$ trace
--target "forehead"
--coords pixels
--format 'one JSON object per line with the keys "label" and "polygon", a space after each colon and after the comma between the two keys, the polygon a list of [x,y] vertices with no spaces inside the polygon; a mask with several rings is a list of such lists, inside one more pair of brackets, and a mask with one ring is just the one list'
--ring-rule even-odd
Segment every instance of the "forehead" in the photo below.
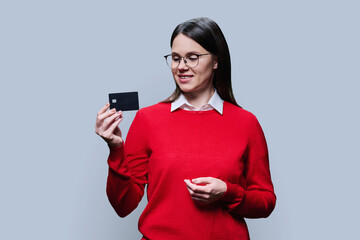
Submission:
{"label": "forehead", "polygon": [[196,53],[202,53],[206,52],[206,51],[202,46],[192,39],[182,34],[178,34],[174,39],[172,45],[172,51],[173,53],[177,53],[183,55],[191,52]]}

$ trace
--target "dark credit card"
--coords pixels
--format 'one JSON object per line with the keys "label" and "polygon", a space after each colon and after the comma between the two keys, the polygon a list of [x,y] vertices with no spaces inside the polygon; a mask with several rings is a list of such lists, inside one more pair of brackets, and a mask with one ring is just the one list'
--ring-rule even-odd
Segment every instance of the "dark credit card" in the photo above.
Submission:
{"label": "dark credit card", "polygon": [[124,111],[139,110],[139,103],[138,96],[138,92],[124,92],[122,93],[110,93],[109,96],[110,109],[114,108],[118,111]]}

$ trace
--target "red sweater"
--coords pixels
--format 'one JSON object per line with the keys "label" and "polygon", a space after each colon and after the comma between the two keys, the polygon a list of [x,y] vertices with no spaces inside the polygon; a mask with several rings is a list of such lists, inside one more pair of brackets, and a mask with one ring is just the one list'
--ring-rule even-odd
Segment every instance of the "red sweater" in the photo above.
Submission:
{"label": "red sweater", "polygon": [[[263,132],[255,116],[249,112],[224,101],[223,116],[214,110],[208,111],[194,111],[178,110],[170,112],[170,103],[161,103],[139,110],[129,130],[124,146],[110,150],[110,154],[108,159],[109,171],[107,186],[107,194],[110,202],[120,217],[124,217],[130,213],[136,208],[144,193],[144,188],[147,184],[147,191],[148,203],[139,220],[139,230],[144,235],[143,239],[158,240],[186,239],[243,240],[249,239],[248,231],[244,218],[259,218],[269,216],[274,208],[276,200],[270,174],[267,147]],[[183,179],[192,179],[198,177],[210,177],[219,178],[227,183],[227,191],[223,197],[216,202],[208,205],[202,205],[192,200]]]}

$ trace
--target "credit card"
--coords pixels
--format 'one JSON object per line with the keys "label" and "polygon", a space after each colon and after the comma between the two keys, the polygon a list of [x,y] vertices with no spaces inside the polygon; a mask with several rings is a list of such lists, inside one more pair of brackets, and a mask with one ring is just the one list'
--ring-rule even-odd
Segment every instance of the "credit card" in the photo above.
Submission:
{"label": "credit card", "polygon": [[123,92],[121,93],[110,93],[109,96],[110,109],[114,108],[118,111],[124,111],[139,110],[138,92]]}

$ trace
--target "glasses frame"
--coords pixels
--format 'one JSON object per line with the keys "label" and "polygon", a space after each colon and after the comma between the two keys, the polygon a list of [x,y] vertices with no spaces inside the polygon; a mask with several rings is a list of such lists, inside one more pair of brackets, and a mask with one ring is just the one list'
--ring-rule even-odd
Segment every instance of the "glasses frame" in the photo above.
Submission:
{"label": "glasses frame", "polygon": [[173,55],[171,54],[165,55],[164,57],[167,64],[171,69],[177,69],[179,66],[181,62],[181,60],[183,60],[185,65],[190,68],[194,68],[198,66],[200,61],[199,61],[201,56],[207,55],[211,55],[211,53],[206,53],[202,54],[191,54],[192,57],[194,55],[198,57],[198,61],[196,65],[193,67],[188,66],[187,63],[187,59],[188,57],[184,56],[186,57],[180,57],[179,55],[180,59],[178,64],[176,67],[172,68],[170,64],[169,66],[167,58]]}

